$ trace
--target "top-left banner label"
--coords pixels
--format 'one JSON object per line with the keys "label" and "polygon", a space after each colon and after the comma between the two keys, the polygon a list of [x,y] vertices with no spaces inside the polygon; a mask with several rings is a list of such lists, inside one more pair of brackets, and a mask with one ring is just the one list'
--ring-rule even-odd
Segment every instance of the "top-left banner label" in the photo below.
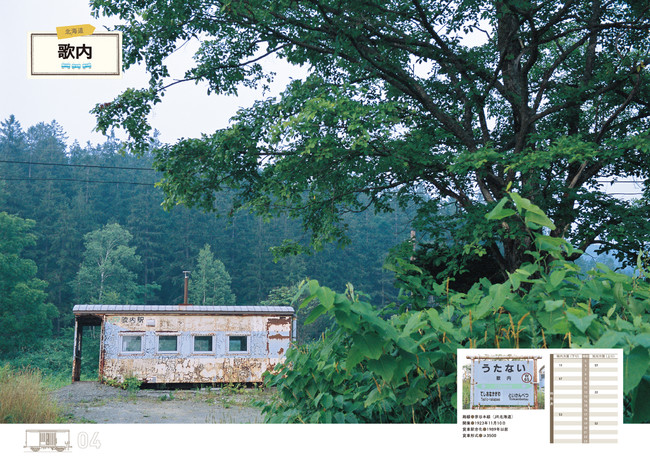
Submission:
{"label": "top-left banner label", "polygon": [[105,32],[60,39],[57,33],[45,33],[33,32],[28,34],[28,68],[27,77],[32,78],[122,78],[122,32]]}

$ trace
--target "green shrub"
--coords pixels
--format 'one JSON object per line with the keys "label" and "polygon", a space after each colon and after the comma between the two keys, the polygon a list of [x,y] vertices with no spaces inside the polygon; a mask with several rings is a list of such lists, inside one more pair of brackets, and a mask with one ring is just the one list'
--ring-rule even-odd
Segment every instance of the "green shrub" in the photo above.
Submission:
{"label": "green shrub", "polygon": [[101,380],[102,383],[110,386],[126,390],[132,395],[139,390],[142,384],[141,380],[134,376],[127,376],[123,381],[119,381],[114,379],[110,379],[103,377]]}
{"label": "green shrub", "polygon": [[130,377],[125,378],[123,385],[123,389],[127,390],[128,392],[132,394],[138,391],[142,385],[142,381],[137,378],[137,377],[132,376]]}
{"label": "green shrub", "polygon": [[33,369],[14,370],[8,364],[0,368],[0,423],[52,423],[57,422],[59,411],[56,405],[50,398],[42,382],[42,377],[40,371]]}
{"label": "green shrub", "polygon": [[[44,382],[48,387],[53,389],[63,387],[71,382],[72,372],[74,337],[74,329],[70,328],[62,330],[61,335],[55,337],[43,339],[38,347],[30,350],[0,357],[0,365],[8,363],[14,368],[38,368],[41,372]],[[93,340],[86,329],[84,333],[83,352],[83,358],[81,368],[81,380],[97,380],[98,376],[99,344],[99,335]]]}
{"label": "green shrub", "polygon": [[626,421],[650,422],[650,319],[650,287],[640,254],[636,275],[632,277],[615,272],[602,264],[585,273],[574,263],[566,261],[566,257],[576,252],[566,240],[545,235],[543,228],[553,225],[540,208],[511,192],[486,217],[495,221],[515,215],[524,222],[538,250],[527,252],[531,260],[509,275],[508,281],[495,284],[483,279],[464,294],[450,290],[447,283],[438,283],[415,265],[401,260],[392,267],[403,290],[399,302],[384,311],[378,311],[365,301],[349,286],[345,294],[336,293],[312,280],[302,287],[310,293],[303,305],[317,298],[319,303],[306,322],[328,313],[336,320],[337,329],[327,334],[324,340],[308,346],[290,348],[285,363],[277,366],[274,374],[267,374],[266,384],[278,388],[279,399],[264,410],[267,422],[454,422],[456,414],[456,349],[464,348],[622,348],[624,352],[624,393],[626,397]]}

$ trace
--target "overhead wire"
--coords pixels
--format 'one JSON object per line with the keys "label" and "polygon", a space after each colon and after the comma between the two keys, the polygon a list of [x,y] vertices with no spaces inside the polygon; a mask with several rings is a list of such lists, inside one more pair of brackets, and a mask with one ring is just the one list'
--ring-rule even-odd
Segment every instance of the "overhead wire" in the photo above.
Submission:
{"label": "overhead wire", "polygon": [[42,162],[30,161],[8,160],[0,160],[0,163],[11,163],[16,164],[37,165],[57,166],[66,167],[81,167],[90,168],[109,169],[132,170],[155,171],[155,169],[148,167],[115,166],[100,165],[82,164],[60,163]]}
{"label": "overhead wire", "polygon": [[[154,168],[148,167],[126,166],[115,166],[105,165],[83,164],[60,163],[37,161],[30,161],[10,160],[0,159],[0,163],[32,165],[54,166],[59,167],[93,168],[100,169],[127,170],[150,171],[157,172]],[[5,177],[0,180],[15,181],[31,180],[42,181],[65,181],[89,183],[118,184],[123,184],[150,186],[154,183],[131,182],[119,181],[96,180],[65,178],[42,178],[28,177],[24,178],[16,177]],[[597,179],[596,181],[601,183],[622,184],[640,184],[639,180],[621,180]],[[632,196],[637,195],[641,196],[644,192],[613,192],[607,194],[614,195],[625,195]]]}
{"label": "overhead wire", "polygon": [[119,181],[97,180],[80,179],[68,178],[53,178],[41,177],[0,177],[0,181],[63,181],[76,182],[91,183],[114,184],[141,185],[146,186],[154,186],[154,183],[134,182]]}
{"label": "overhead wire", "polygon": [[[125,170],[150,171],[155,172],[157,171],[150,167],[122,166],[99,165],[87,164],[57,163],[52,162],[32,161],[9,160],[1,159],[0,163],[32,165],[54,166],[63,167],[91,168],[100,169]],[[114,184],[136,185],[145,186],[153,186],[154,183],[104,180],[94,179],[95,180],[85,179],[70,178],[58,177],[0,177],[0,180],[11,181],[63,181],[89,183]]]}

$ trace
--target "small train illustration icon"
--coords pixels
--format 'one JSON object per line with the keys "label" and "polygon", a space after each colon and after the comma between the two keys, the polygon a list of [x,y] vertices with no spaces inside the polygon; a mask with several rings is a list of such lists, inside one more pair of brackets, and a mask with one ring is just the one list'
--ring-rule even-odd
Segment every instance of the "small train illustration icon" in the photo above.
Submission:
{"label": "small train illustration icon", "polygon": [[71,448],[70,437],[70,430],[26,430],[25,444],[24,448],[29,448],[35,452],[48,449],[55,451],[62,452]]}

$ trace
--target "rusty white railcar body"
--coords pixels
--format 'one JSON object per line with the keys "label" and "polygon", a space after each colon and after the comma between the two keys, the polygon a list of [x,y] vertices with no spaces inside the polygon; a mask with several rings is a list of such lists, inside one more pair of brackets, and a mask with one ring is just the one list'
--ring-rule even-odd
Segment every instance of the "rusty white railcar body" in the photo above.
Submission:
{"label": "rusty white railcar body", "polygon": [[145,383],[227,383],[262,382],[262,374],[284,360],[284,355],[295,335],[295,318],[293,308],[285,306],[198,306],[188,305],[166,306],[140,305],[77,305],[72,309],[75,316],[75,339],[73,373],[73,381],[79,381],[80,372],[83,326],[101,325],[99,369],[99,377],[121,381],[130,377],[136,377]]}

